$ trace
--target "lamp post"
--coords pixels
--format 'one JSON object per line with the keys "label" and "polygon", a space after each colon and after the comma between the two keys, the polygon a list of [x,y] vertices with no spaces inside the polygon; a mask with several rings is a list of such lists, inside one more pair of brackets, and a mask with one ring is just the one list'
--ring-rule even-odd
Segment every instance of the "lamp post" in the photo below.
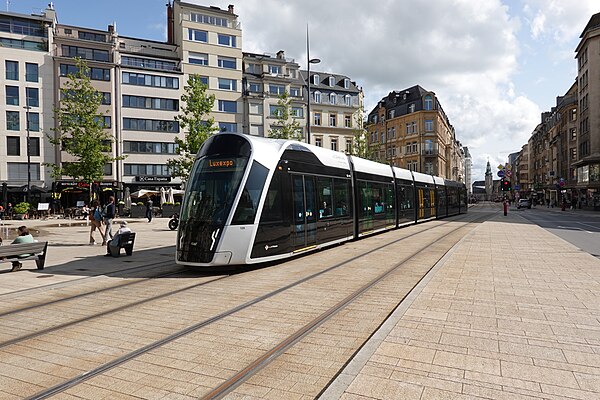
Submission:
{"label": "lamp post", "polygon": [[27,142],[26,140],[27,146],[27,186],[26,199],[27,203],[30,203],[31,177],[31,165],[30,142],[30,129],[29,122],[30,124],[29,112],[30,108],[29,103],[29,98],[26,87],[26,106],[24,107],[26,111],[26,124]]}
{"label": "lamp post", "polygon": [[307,98],[307,131],[306,142],[310,145],[311,121],[310,104],[311,102],[311,89],[310,64],[318,64],[321,60],[317,58],[313,59],[310,58],[309,47],[309,39],[308,24],[307,27],[307,35],[306,33],[307,41],[307,85],[308,89]]}

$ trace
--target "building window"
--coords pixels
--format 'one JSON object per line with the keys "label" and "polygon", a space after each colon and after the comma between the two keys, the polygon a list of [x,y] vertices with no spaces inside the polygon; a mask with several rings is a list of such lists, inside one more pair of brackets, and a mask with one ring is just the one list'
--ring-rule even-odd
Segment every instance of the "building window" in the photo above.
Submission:
{"label": "building window", "polygon": [[268,70],[270,74],[276,75],[280,75],[281,73],[281,66],[277,65],[268,65]]}
{"label": "building window", "polygon": [[264,126],[262,125],[254,125],[254,124],[250,126],[250,134],[255,136],[264,137]]}
{"label": "building window", "polygon": [[40,138],[38,137],[30,137],[29,142],[30,142],[29,146],[30,150],[30,156],[37,157],[41,156],[40,155]]}
{"label": "building window", "polygon": [[250,103],[249,106],[249,110],[250,114],[261,115],[263,114],[263,105],[260,103]]}
{"label": "building window", "polygon": [[319,112],[315,112],[314,115],[314,119],[313,123],[314,125],[319,126],[321,125],[321,113]]}
{"label": "building window", "polygon": [[236,69],[236,60],[235,58],[223,57],[219,56],[221,57],[218,57],[218,65],[220,68],[231,69]]}
{"label": "building window", "polygon": [[425,131],[428,132],[433,132],[433,120],[425,120]]}
{"label": "building window", "polygon": [[219,89],[224,90],[232,91],[236,91],[237,87],[237,81],[233,79],[218,78]]}
{"label": "building window", "polygon": [[431,95],[426,95],[425,98],[425,110],[428,111],[433,110],[433,99]]}
{"label": "building window", "polygon": [[408,108],[408,112],[411,113],[413,113],[415,110],[415,106],[414,104],[410,104]]}
{"label": "building window", "polygon": [[202,42],[206,43],[208,35],[207,31],[192,29],[188,29],[188,39],[192,41]]}
{"label": "building window", "polygon": [[20,130],[20,123],[19,112],[17,111],[6,111],[7,130],[18,131]]}
{"label": "building window", "polygon": [[[6,74],[6,76],[5,74],[7,80],[19,80],[19,65],[17,61],[13,61],[7,60],[5,62]],[[0,31],[4,30],[0,28]]]}
{"label": "building window", "polygon": [[335,105],[336,103],[336,95],[335,93],[331,93],[329,96],[329,98],[330,104]]}
{"label": "building window", "polygon": [[28,125],[30,131],[35,132],[39,132],[40,128],[39,123],[39,113],[30,112],[28,113],[27,113],[29,118]]}
{"label": "building window", "polygon": [[143,58],[124,56],[121,59],[122,65],[131,66],[148,69],[156,69],[160,70],[173,71],[177,70],[177,63],[173,62]]}
{"label": "building window", "polygon": [[571,121],[576,121],[577,119],[577,110],[576,108],[571,110]]}
{"label": "building window", "polygon": [[197,13],[190,13],[190,21],[218,26],[228,27],[229,25],[228,19],[220,17],[211,16]]}
{"label": "building window", "polygon": [[346,139],[346,153],[348,154],[352,154],[352,146],[353,144],[351,139]]}
{"label": "building window", "polygon": [[350,80],[347,78],[345,78],[344,81],[344,87],[345,89],[349,89],[350,87]]}
{"label": "building window", "polygon": [[176,154],[178,146],[176,143],[156,142],[130,141],[123,141],[123,153],[142,153],[165,154]]}
{"label": "building window", "polygon": [[570,131],[570,136],[571,140],[576,140],[577,136],[577,128],[571,128]]}
{"label": "building window", "polygon": [[295,118],[303,118],[303,108],[301,107],[292,107],[291,111],[291,115]]}
{"label": "building window", "polygon": [[109,92],[102,92],[102,100],[101,104],[104,105],[111,105],[111,93]]}
{"label": "building window", "polygon": [[173,89],[179,89],[179,78],[174,77],[170,77],[137,73],[123,72],[123,83],[126,84],[141,86],[157,87]]}
{"label": "building window", "polygon": [[314,74],[313,77],[313,84],[315,85],[319,85],[320,82],[320,78],[318,74]]}
{"label": "building window", "polygon": [[[28,163],[11,163],[7,163],[8,180],[19,181],[28,181]],[[40,163],[29,163],[30,167],[31,177],[32,180],[40,181]]]}
{"label": "building window", "polygon": [[577,152],[576,148],[571,148],[570,150],[571,160],[576,160],[577,158]]}
{"label": "building window", "polygon": [[434,153],[434,144],[432,140],[425,140],[424,145],[424,154],[429,155],[433,155]]}
{"label": "building window", "polygon": [[106,50],[93,49],[75,46],[63,45],[61,47],[63,57],[80,58],[87,60],[99,61],[104,62],[109,62],[109,52]]}
{"label": "building window", "polygon": [[218,35],[218,41],[219,45],[221,45],[231,47],[236,47],[236,37],[231,35],[219,34]]}
{"label": "building window", "polygon": [[351,116],[349,115],[345,115],[344,118],[344,126],[347,128],[351,128],[352,126]]}
{"label": "building window", "polygon": [[321,93],[317,91],[318,92],[314,92],[314,102],[318,104],[322,103],[321,102]]}
{"label": "building window", "polygon": [[331,141],[331,150],[337,151],[338,149],[338,140],[336,138],[332,138]]}
{"label": "building window", "polygon": [[315,137],[315,145],[318,147],[322,147],[322,138],[320,137]]}
{"label": "building window", "polygon": [[171,169],[167,165],[155,164],[124,164],[124,175],[129,176],[171,176]]}
{"label": "building window", "polygon": [[282,106],[276,105],[271,105],[269,106],[270,110],[270,114],[269,115],[276,118],[278,117],[282,117],[284,113],[284,109]]}
{"label": "building window", "polygon": [[337,114],[333,113],[330,113],[329,118],[329,126],[333,127],[337,126]]}
{"label": "building window", "polygon": [[424,173],[427,174],[432,175],[434,171],[433,170],[433,163],[431,162],[426,162],[424,166]]}
{"label": "building window", "polygon": [[248,86],[248,91],[252,93],[261,93],[262,91],[262,84],[260,83],[250,82]]}
{"label": "building window", "polygon": [[349,107],[350,105],[351,107],[351,96],[349,95],[345,95],[344,97],[345,105]]}
{"label": "building window", "polygon": [[199,53],[189,52],[188,61],[190,64],[201,65],[209,65],[208,58],[208,54],[203,53]]}
{"label": "building window", "polygon": [[301,95],[301,89],[297,87],[291,87],[290,90],[290,96],[295,97],[300,97]]}
{"label": "building window", "polygon": [[237,132],[237,124],[235,123],[233,123],[219,122],[219,128],[220,132]]}
{"label": "building window", "polygon": [[222,112],[233,113],[237,113],[237,102],[233,101],[219,100],[218,105],[218,110]]}
{"label": "building window", "polygon": [[279,96],[284,94],[285,92],[285,86],[281,85],[279,85],[269,84],[269,93],[272,95],[277,95]]}
{"label": "building window", "polygon": [[100,34],[89,32],[79,31],[78,34],[78,38],[82,40],[86,40],[100,42],[106,42],[106,36],[102,34]]}
{"label": "building window", "polygon": [[38,88],[26,88],[26,97],[27,95],[26,101],[26,105],[30,106],[31,107],[39,107],[39,93]]}
{"label": "building window", "polygon": [[260,74],[262,73],[262,69],[260,65],[258,64],[257,64],[250,63],[246,64],[246,72],[249,73],[256,74]]}
{"label": "building window", "polygon": [[38,64],[32,63],[26,63],[26,81],[29,82],[37,82],[39,81],[39,77]]}
{"label": "building window", "polygon": [[5,87],[6,97],[6,104],[9,105],[13,105],[18,106],[19,104],[19,87],[13,86],[7,86]]}
{"label": "building window", "polygon": [[[89,77],[93,80],[106,81],[110,81],[110,70],[102,68],[91,67],[89,73]],[[77,75],[79,69],[74,65],[64,64],[60,64],[60,76],[65,77],[69,75]]]}
{"label": "building window", "polygon": [[138,118],[123,118],[123,130],[140,131],[158,132],[162,132],[179,133],[179,124],[177,121],[167,120],[138,119]]}
{"label": "building window", "polygon": [[335,85],[335,78],[333,77],[329,77],[329,86],[332,87]]}
{"label": "building window", "polygon": [[123,107],[126,108],[153,109],[157,110],[178,111],[179,107],[178,108],[179,101],[175,99],[154,98],[150,97],[139,96],[123,95]]}
{"label": "building window", "polygon": [[7,155],[10,156],[20,156],[20,138],[17,136],[7,136]]}

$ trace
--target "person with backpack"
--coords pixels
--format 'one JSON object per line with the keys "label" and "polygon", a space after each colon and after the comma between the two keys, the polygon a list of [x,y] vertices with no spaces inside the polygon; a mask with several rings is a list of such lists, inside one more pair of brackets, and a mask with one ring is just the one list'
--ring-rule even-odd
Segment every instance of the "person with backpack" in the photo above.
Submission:
{"label": "person with backpack", "polygon": [[89,244],[94,246],[95,240],[93,236],[94,231],[97,229],[103,239],[103,243],[106,242],[105,237],[101,229],[102,219],[99,203],[97,200],[94,200],[92,204],[92,208],[89,213],[89,217],[91,225],[90,235],[90,239]]}
{"label": "person with backpack", "polygon": [[113,238],[112,229],[112,225],[114,217],[115,219],[116,212],[114,200],[115,200],[114,196],[109,196],[109,203],[105,207],[103,211],[102,216],[106,225],[104,236],[104,240],[102,245],[105,245],[108,240]]}

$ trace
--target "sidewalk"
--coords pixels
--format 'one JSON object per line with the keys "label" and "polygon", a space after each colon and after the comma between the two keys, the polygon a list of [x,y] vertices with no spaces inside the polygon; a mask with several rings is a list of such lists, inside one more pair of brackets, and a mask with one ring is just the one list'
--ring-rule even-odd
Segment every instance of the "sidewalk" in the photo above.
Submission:
{"label": "sidewalk", "polygon": [[[501,214],[479,226],[462,240],[426,277],[349,364],[322,398],[327,399],[389,399],[394,398],[437,399],[600,399],[600,260],[521,218],[518,212],[510,212],[506,218]],[[469,212],[478,212],[475,206]]]}
{"label": "sidewalk", "polygon": [[169,218],[155,218],[149,223],[144,219],[116,218],[113,227],[113,234],[119,229],[118,221],[126,220],[130,229],[136,232],[133,256],[129,257],[124,255],[124,249],[120,258],[104,257],[107,247],[100,245],[101,238],[97,230],[94,234],[97,244],[89,246],[89,237],[90,227],[85,220],[71,219],[27,220],[3,220],[0,226],[0,236],[6,240],[7,232],[11,238],[15,235],[14,231],[18,226],[27,225],[36,240],[49,242],[45,267],[44,271],[38,271],[34,260],[23,261],[23,270],[14,273],[10,272],[11,262],[0,262],[0,294],[79,278],[83,276],[102,274],[110,274],[126,268],[153,263],[175,261],[175,251],[176,231],[170,231],[167,225]]}

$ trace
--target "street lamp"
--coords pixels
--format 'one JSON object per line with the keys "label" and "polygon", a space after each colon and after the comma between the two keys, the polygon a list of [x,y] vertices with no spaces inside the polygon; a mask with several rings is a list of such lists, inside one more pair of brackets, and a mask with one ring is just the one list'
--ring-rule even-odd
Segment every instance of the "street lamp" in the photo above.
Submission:
{"label": "street lamp", "polygon": [[23,107],[26,111],[26,116],[27,150],[27,186],[26,199],[27,203],[30,203],[31,178],[31,165],[30,144],[30,129],[29,122],[30,124],[29,111],[31,108],[29,105],[29,98],[26,87],[26,106]]}
{"label": "street lamp", "polygon": [[311,121],[310,107],[311,99],[310,64],[317,64],[321,62],[321,60],[317,58],[311,59],[309,51],[309,39],[308,24],[307,26],[307,35],[306,33],[307,39],[307,83],[308,90],[307,97],[307,131],[306,142],[310,145]]}

